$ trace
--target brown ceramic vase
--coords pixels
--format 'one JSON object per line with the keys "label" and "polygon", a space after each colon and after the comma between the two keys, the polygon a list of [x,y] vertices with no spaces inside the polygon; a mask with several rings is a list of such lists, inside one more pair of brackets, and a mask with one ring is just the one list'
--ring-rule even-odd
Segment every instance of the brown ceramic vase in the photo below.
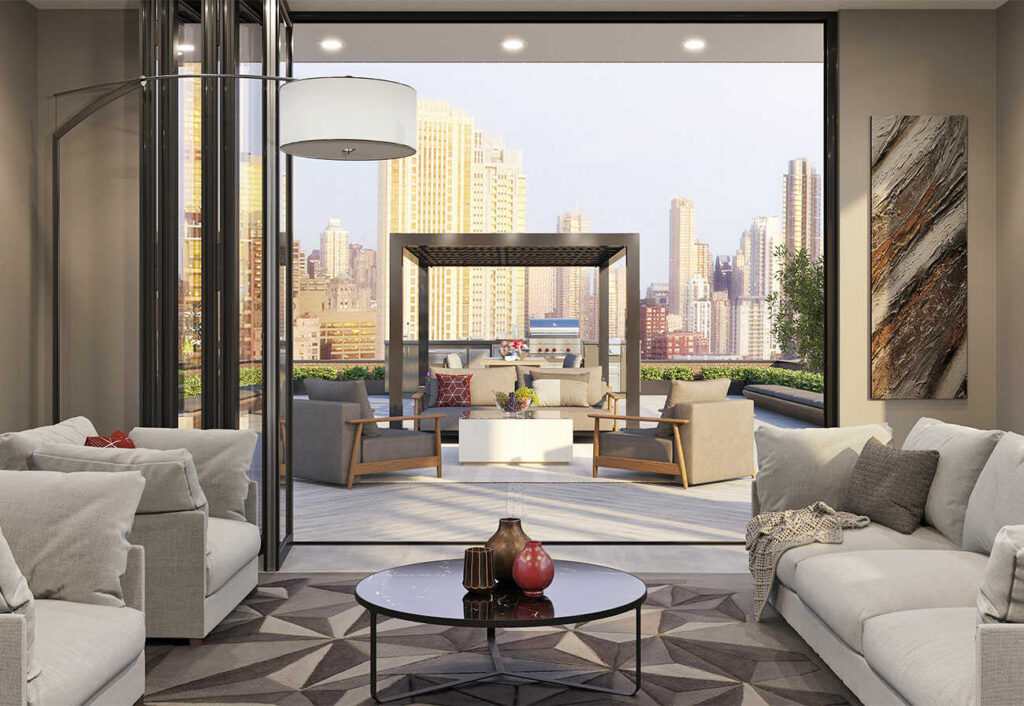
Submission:
{"label": "brown ceramic vase", "polygon": [[519,518],[500,518],[499,523],[499,528],[484,545],[494,551],[494,561],[495,577],[499,582],[514,583],[512,569],[516,558],[530,540],[523,530]]}

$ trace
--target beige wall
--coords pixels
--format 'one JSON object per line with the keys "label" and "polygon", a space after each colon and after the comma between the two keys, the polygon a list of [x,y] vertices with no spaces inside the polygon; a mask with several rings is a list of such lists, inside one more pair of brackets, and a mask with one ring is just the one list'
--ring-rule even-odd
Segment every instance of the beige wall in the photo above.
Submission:
{"label": "beige wall", "polygon": [[[1006,384],[996,377],[996,144],[996,14],[991,11],[845,11],[839,13],[839,150],[840,370],[839,416],[842,426],[886,420],[893,426],[900,443],[918,417],[925,415],[979,427],[995,427],[997,386]],[[968,116],[968,229],[969,291],[968,314],[968,400],[871,401],[869,391],[869,117],[893,114],[964,114]]]}
{"label": "beige wall", "polygon": [[1024,434],[1024,1],[1012,0],[998,10],[998,99],[997,136],[999,148],[997,181],[998,257],[998,331],[996,376],[999,383],[997,418],[999,427]]}
{"label": "beige wall", "polygon": [[35,417],[32,389],[36,366],[33,341],[33,291],[32,268],[35,233],[35,192],[36,160],[33,146],[35,142],[36,80],[36,10],[25,1],[0,2],[0,215],[0,333],[0,427],[0,431],[30,427]]}
{"label": "beige wall", "polygon": [[[101,109],[62,140],[61,237],[61,416],[86,415],[102,433],[134,426],[138,420],[139,370],[139,292],[138,155],[139,99],[138,92]],[[140,75],[137,16],[134,11],[39,11],[38,16],[39,233],[41,246],[37,260],[38,346],[41,363],[37,377],[38,422],[50,421],[50,315],[51,163],[50,134],[56,114],[62,120],[101,93],[56,100],[49,98],[55,92]]]}

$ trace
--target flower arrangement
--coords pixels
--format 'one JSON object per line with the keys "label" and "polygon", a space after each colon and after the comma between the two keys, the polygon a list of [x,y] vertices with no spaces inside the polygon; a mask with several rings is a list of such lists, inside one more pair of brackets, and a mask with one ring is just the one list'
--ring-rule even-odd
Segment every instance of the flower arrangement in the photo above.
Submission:
{"label": "flower arrangement", "polygon": [[499,353],[506,359],[515,359],[528,352],[528,347],[522,339],[512,339],[510,340],[502,340],[499,345]]}

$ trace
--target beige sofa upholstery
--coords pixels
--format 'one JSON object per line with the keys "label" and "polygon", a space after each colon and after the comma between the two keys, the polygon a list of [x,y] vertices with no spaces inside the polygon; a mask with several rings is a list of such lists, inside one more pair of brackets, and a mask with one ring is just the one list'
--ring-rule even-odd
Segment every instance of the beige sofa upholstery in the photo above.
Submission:
{"label": "beige sofa upholstery", "polygon": [[27,653],[25,616],[12,613],[0,614],[0,703],[13,705],[64,706],[70,704],[95,704],[99,706],[123,706],[141,701],[145,686],[144,549],[133,545],[129,551],[126,572],[121,581],[126,606],[115,607],[45,599],[36,601],[35,658],[41,668],[40,674],[30,682],[25,680]]}

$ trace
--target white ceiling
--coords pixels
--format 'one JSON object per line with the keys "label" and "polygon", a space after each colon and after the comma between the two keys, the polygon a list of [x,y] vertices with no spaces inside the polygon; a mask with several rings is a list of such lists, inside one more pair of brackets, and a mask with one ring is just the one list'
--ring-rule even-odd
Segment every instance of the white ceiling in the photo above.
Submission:
{"label": "white ceiling", "polygon": [[[479,10],[554,11],[564,10],[587,11],[832,11],[843,9],[992,9],[1001,6],[1007,0],[517,0],[512,8],[506,0],[288,0],[292,11],[466,11]],[[39,9],[112,9],[137,8],[138,0],[28,0]]]}

